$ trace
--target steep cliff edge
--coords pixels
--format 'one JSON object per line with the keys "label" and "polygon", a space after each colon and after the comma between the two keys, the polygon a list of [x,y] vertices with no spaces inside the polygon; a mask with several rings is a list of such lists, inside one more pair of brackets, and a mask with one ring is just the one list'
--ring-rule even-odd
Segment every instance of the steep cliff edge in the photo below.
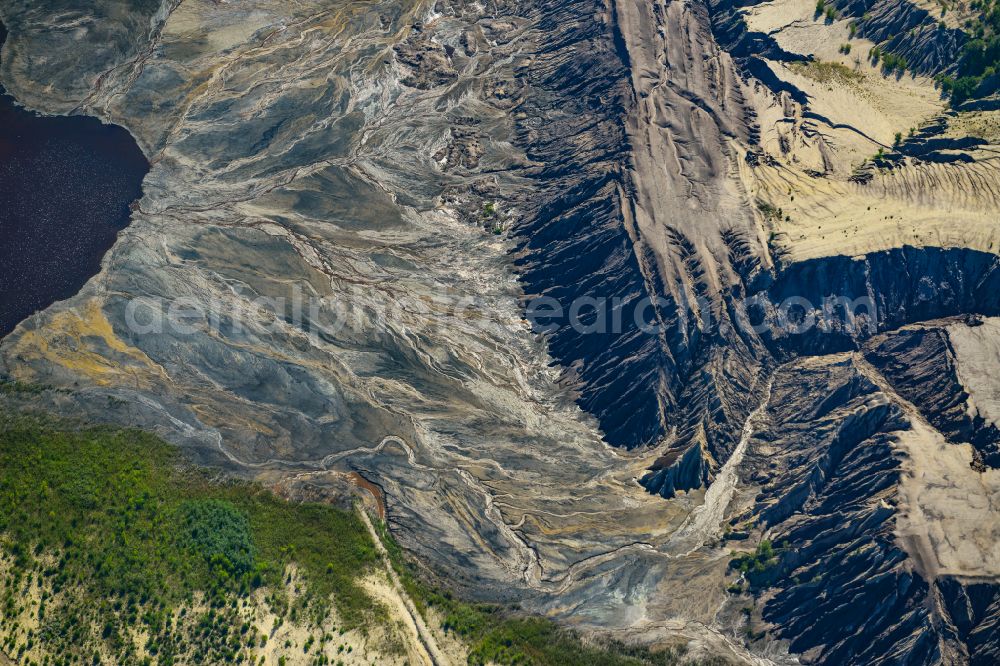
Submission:
{"label": "steep cliff edge", "polygon": [[[865,16],[852,19],[858,7],[829,5],[825,13],[812,3],[784,1],[741,5],[711,3],[711,26],[716,36],[733,52],[743,76],[743,102],[752,130],[733,148],[744,208],[754,210],[758,237],[767,238],[764,251],[747,235],[732,231],[742,243],[744,271],[720,290],[718,299],[734,312],[745,306],[750,324],[740,327],[753,360],[747,364],[765,371],[772,359],[853,348],[872,334],[914,322],[965,312],[995,313],[991,287],[995,265],[997,203],[993,193],[996,182],[995,138],[988,131],[973,135],[968,114],[948,111],[930,75],[948,72],[966,39],[957,29],[928,20],[926,10],[906,5],[892,14],[884,3],[865,8]],[[642,480],[648,489],[668,495],[709,482],[731,448],[700,444],[697,438],[681,437],[667,442],[667,451]],[[886,35],[903,25],[914,66],[896,74],[865,53],[896,48]],[[711,427],[707,440],[733,439],[719,432],[738,428],[742,417]],[[838,300],[858,312],[857,322],[838,304]],[[739,341],[726,338],[728,349],[739,349]],[[707,224],[689,225],[703,233]],[[927,26],[927,37],[913,26]]]}
{"label": "steep cliff edge", "polygon": [[757,629],[789,640],[789,648],[819,663],[990,663],[996,620],[981,600],[997,595],[995,548],[998,527],[992,508],[998,471],[984,469],[976,450],[951,434],[966,423],[965,414],[950,406],[961,396],[949,382],[954,358],[939,349],[952,329],[933,324],[874,339],[862,351],[802,359],[780,367],[774,378],[774,396],[749,450],[745,480],[759,489],[753,508],[733,519],[733,529],[758,528],[778,549],[776,556],[743,573],[743,580],[758,596]]}

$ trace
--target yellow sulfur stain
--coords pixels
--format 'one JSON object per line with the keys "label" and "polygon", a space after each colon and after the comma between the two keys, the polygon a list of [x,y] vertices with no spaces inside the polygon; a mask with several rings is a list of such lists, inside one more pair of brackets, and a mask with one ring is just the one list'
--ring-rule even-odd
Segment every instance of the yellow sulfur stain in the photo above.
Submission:
{"label": "yellow sulfur stain", "polygon": [[[140,378],[139,368],[147,379],[141,383],[148,386],[149,375],[166,376],[166,372],[141,351],[122,342],[114,333],[97,300],[91,299],[81,307],[55,314],[43,329],[26,331],[15,344],[14,351],[17,356],[26,360],[39,359],[66,368],[91,380],[101,387],[125,381],[138,382]],[[99,340],[112,352],[134,362],[124,365],[93,350],[95,339]]]}

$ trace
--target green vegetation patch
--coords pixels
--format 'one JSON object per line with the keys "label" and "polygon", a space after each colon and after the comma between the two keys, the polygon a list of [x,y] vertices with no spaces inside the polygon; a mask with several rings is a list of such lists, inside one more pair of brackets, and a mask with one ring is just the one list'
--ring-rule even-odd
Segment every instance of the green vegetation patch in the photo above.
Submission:
{"label": "green vegetation patch", "polygon": [[[703,660],[696,662],[684,659],[686,650],[683,646],[653,651],[640,647],[614,642],[593,646],[585,645],[574,633],[558,628],[553,622],[539,618],[525,618],[507,617],[488,629],[475,643],[468,659],[469,665],[480,666],[487,664],[518,665],[522,664],[572,666],[583,664],[590,666],[673,666],[677,664],[711,663]],[[712,663],[725,664],[724,660]]]}
{"label": "green vegetation patch", "polygon": [[[780,548],[775,548],[770,540],[764,539],[757,546],[753,553],[733,553],[734,557],[729,563],[729,568],[741,572],[749,585],[750,590],[755,592],[773,583],[780,572],[780,553],[788,548],[788,544],[784,542]],[[738,583],[729,586],[729,592],[739,592],[743,589]]]}
{"label": "green vegetation patch", "polygon": [[730,563],[731,568],[737,569],[742,573],[762,573],[777,563],[776,553],[770,541],[765,539],[760,542],[753,553],[738,553]]}
{"label": "green vegetation patch", "polygon": [[789,67],[792,71],[821,83],[829,83],[856,84],[863,80],[863,75],[840,63],[812,60],[813,61],[789,63]]}
{"label": "green vegetation patch", "polygon": [[877,65],[881,63],[882,70],[884,74],[888,75],[895,71],[902,75],[908,67],[908,61],[903,57],[884,50],[879,47],[873,47],[869,52],[869,58],[873,66]]}
{"label": "green vegetation patch", "polygon": [[[358,514],[320,504],[289,504],[255,483],[214,481],[208,473],[184,464],[175,448],[148,433],[108,428],[72,429],[60,423],[0,416],[0,552],[6,555],[0,574],[0,648],[28,666],[27,650],[43,644],[48,664],[253,664],[273,628],[253,626],[241,609],[250,594],[259,590],[279,620],[320,624],[333,604],[342,631],[386,621],[383,609],[363,592],[359,579],[381,560]],[[421,614],[441,617],[443,628],[470,645],[469,664],[560,666],[672,666],[676,664],[724,664],[725,660],[693,661],[682,645],[656,650],[607,640],[590,643],[547,619],[523,616],[516,608],[466,602],[426,583],[382,524],[378,525],[392,565]],[[305,588],[288,595],[286,575],[291,565],[298,569]],[[38,621],[35,630],[18,625],[26,615]],[[42,589],[37,609],[25,591]],[[313,635],[300,649],[309,654]]]}
{"label": "green vegetation patch", "polygon": [[221,569],[231,575],[239,577],[254,569],[255,558],[250,525],[248,517],[229,501],[210,498],[187,501],[181,505],[185,542],[190,551],[201,555],[211,567]]}
{"label": "green vegetation patch", "polygon": [[938,76],[937,80],[944,92],[950,95],[951,103],[956,106],[968,100],[982,97],[995,93],[1000,87],[1000,15],[1000,0],[975,0],[971,5],[971,9],[977,12],[976,18],[967,20],[963,26],[970,39],[963,48],[955,76]]}
{"label": "green vegetation patch", "polygon": [[[236,661],[250,653],[240,637],[229,635],[237,600],[262,587],[277,615],[319,621],[334,605],[345,628],[361,627],[379,616],[380,610],[359,585],[359,578],[378,562],[377,552],[360,518],[352,512],[317,504],[288,504],[257,484],[241,482],[213,482],[207,474],[182,463],[175,448],[151,435],[137,431],[102,428],[75,430],[28,418],[0,417],[0,550],[13,558],[3,584],[12,612],[22,601],[14,592],[33,580],[44,581],[46,593],[39,610],[39,638],[68,655],[86,653],[87,663],[95,647],[123,664],[135,658],[127,634],[137,628],[150,635],[148,650],[162,664],[173,663],[173,655],[192,654],[207,663]],[[172,621],[175,610],[191,605],[198,598],[210,609],[199,621],[197,640],[181,635]],[[284,595],[285,572],[294,564],[307,587],[292,603]],[[16,629],[4,621],[3,635]]]}
{"label": "green vegetation patch", "polygon": [[4,378],[0,378],[0,395],[38,395],[42,393],[46,387],[40,385],[27,383],[17,380],[13,380]]}

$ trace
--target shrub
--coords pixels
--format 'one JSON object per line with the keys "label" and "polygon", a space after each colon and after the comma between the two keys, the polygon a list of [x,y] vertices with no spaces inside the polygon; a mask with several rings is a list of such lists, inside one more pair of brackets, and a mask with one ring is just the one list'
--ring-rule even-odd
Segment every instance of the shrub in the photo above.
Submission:
{"label": "shrub", "polygon": [[201,499],[184,502],[180,509],[185,530],[185,538],[187,546],[200,555],[214,567],[221,568],[230,575],[241,576],[253,570],[255,560],[248,518],[228,501],[216,499]]}

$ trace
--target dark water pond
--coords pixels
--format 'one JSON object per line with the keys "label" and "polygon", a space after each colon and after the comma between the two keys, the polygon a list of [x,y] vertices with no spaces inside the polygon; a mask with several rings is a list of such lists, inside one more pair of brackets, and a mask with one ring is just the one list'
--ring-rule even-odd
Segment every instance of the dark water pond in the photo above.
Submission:
{"label": "dark water pond", "polygon": [[[12,97],[0,86],[0,338],[6,335],[23,319],[55,302],[72,296],[100,269],[100,261],[130,219],[130,204],[141,196],[141,183],[150,166],[133,138],[125,129],[85,116],[45,117],[18,107]],[[0,47],[6,38],[6,30],[0,23]]]}

